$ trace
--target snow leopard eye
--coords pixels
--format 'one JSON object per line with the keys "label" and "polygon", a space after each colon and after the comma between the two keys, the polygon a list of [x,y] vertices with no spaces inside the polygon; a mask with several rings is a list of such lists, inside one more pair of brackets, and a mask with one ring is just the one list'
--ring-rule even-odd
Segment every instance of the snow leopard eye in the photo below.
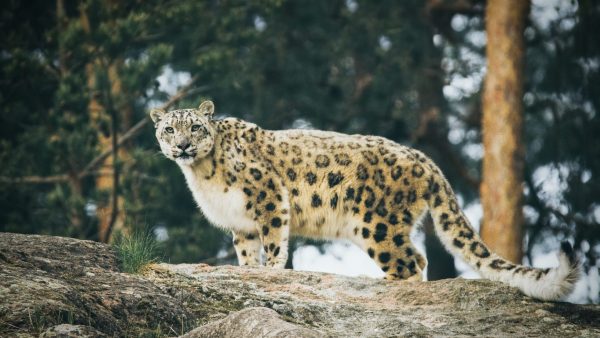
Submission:
{"label": "snow leopard eye", "polygon": [[174,129],[171,127],[166,127],[165,130],[167,133],[174,133]]}
{"label": "snow leopard eye", "polygon": [[194,132],[199,130],[201,126],[199,125],[194,125],[191,127],[191,131]]}

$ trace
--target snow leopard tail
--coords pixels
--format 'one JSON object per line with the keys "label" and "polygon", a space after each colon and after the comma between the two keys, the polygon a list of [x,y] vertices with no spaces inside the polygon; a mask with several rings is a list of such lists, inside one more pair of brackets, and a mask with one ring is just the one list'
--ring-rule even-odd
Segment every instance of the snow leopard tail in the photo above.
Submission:
{"label": "snow leopard tail", "polygon": [[559,266],[554,268],[542,269],[523,266],[509,262],[491,251],[483,242],[477,232],[473,230],[463,212],[459,207],[454,193],[443,176],[442,182],[430,180],[430,189],[437,190],[437,193],[432,193],[428,203],[435,226],[436,233],[448,251],[462,258],[485,278],[502,282],[519,289],[526,295],[542,300],[559,300],[571,292],[581,273],[581,266],[569,242],[563,242],[558,256],[559,260]]}

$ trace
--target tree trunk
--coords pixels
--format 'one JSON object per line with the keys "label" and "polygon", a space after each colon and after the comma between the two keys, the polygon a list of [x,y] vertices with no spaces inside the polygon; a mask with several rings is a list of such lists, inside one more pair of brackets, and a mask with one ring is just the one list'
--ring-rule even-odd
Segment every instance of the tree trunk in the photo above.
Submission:
{"label": "tree trunk", "polygon": [[[419,121],[411,137],[413,143],[424,150],[430,147],[432,153],[439,151],[438,140],[447,140],[446,130],[439,121],[444,119],[445,101],[443,96],[444,72],[441,67],[442,61],[442,53],[433,43],[433,37],[435,33],[434,24],[431,17],[427,16],[423,18],[427,24],[430,37],[424,52],[422,62],[426,65],[419,81],[416,85],[419,93]],[[456,277],[457,273],[454,263],[454,259],[443,246],[435,232],[432,218],[428,215],[423,221],[423,228],[425,236],[425,248],[428,261],[427,270],[427,280],[431,281],[436,280]]]}
{"label": "tree trunk", "polygon": [[[56,28],[58,37],[60,37],[67,29],[69,19],[67,16],[64,0],[56,0]],[[64,182],[68,182],[71,194],[75,195],[75,199],[83,199],[83,191],[81,178],[76,173],[77,168],[74,168],[71,164],[70,173],[65,178]],[[58,58],[59,77],[61,81],[68,76],[70,72],[66,62],[68,62],[67,51],[61,38],[58,38]],[[70,223],[76,232],[75,236],[82,236],[83,216],[80,208],[72,207],[69,215]],[[59,109],[60,113],[74,115],[73,112],[65,109]],[[56,131],[51,137],[58,140],[61,136]]]}
{"label": "tree trunk", "polygon": [[[111,149],[116,142],[113,137],[118,131],[114,123],[115,116],[111,116],[110,112],[117,107],[106,107],[107,102],[113,103],[113,100],[101,100],[107,97],[112,98],[122,94],[122,84],[118,73],[123,60],[103,60],[101,55],[85,65],[88,90],[90,94],[88,105],[88,111],[91,121],[97,129],[98,151],[101,153]],[[97,201],[98,233],[98,240],[104,242],[110,242],[112,232],[116,229],[123,230],[125,221],[124,200],[118,193],[118,171],[116,155],[122,159],[127,155],[124,147],[119,147],[117,152],[106,158],[99,167],[113,173],[109,175],[97,175],[95,182],[96,191],[108,195],[107,199],[102,198]],[[91,34],[91,26],[85,9],[83,6],[80,11],[82,28],[87,34]],[[97,83],[97,69],[107,72],[108,88]]]}
{"label": "tree trunk", "polygon": [[426,256],[428,260],[427,271],[427,280],[430,281],[445,279],[450,278],[455,278],[457,274],[456,268],[454,262],[454,257],[447,252],[437,236],[434,229],[433,220],[428,214],[427,216],[423,221],[423,226],[425,234],[425,242]]}
{"label": "tree trunk", "polygon": [[523,107],[522,103],[523,89],[523,71],[525,48],[523,35],[527,16],[529,12],[529,1],[525,0],[508,1],[504,0],[489,0],[486,7],[487,57],[487,72],[484,86],[482,131],[484,151],[482,179],[480,190],[484,216],[481,231],[484,241],[497,253],[514,262],[522,262],[523,186],[524,151],[522,141]]}

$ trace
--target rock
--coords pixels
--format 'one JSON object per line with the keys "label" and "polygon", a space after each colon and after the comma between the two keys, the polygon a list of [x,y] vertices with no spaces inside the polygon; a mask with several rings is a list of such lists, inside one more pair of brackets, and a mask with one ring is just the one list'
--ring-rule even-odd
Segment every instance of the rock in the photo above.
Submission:
{"label": "rock", "polygon": [[455,279],[432,282],[404,282],[339,276],[330,274],[261,268],[183,264],[176,265],[156,264],[145,269],[143,275],[132,275],[120,272],[117,258],[109,246],[98,243],[67,238],[0,233],[0,336],[48,336],[60,329],[66,332],[73,327],[93,335],[122,336],[176,336],[185,334],[189,337],[279,337],[356,336],[371,337],[394,336],[542,336],[551,337],[574,336],[600,336],[600,306],[542,302],[524,296],[516,289],[492,281]]}
{"label": "rock", "polygon": [[183,338],[209,338],[232,337],[287,337],[310,338],[322,337],[323,333],[287,322],[281,319],[277,312],[271,309],[262,307],[254,307],[232,313],[223,319],[212,322],[195,329],[181,336]]}
{"label": "rock", "polygon": [[98,331],[91,327],[82,325],[61,324],[52,327],[48,329],[40,335],[40,338],[77,338],[100,337],[106,337],[106,335]]}
{"label": "rock", "polygon": [[22,331],[38,335],[44,332],[47,328],[60,324],[78,324],[91,326],[103,333],[112,336],[137,336],[141,333],[162,330],[166,327],[181,327],[181,322],[194,319],[194,314],[184,307],[177,298],[166,295],[161,287],[141,276],[125,274],[118,271],[118,260],[110,247],[96,242],[57,237],[0,233],[0,337]]}

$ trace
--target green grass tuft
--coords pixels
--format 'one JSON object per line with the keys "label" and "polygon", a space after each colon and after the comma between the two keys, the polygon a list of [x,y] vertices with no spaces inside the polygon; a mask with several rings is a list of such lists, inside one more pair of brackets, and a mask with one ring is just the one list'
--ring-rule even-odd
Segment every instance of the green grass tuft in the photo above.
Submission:
{"label": "green grass tuft", "polygon": [[122,271],[129,273],[138,273],[147,265],[158,261],[158,244],[152,232],[147,230],[137,230],[128,235],[124,235],[120,234],[116,235],[113,245],[120,260]]}

